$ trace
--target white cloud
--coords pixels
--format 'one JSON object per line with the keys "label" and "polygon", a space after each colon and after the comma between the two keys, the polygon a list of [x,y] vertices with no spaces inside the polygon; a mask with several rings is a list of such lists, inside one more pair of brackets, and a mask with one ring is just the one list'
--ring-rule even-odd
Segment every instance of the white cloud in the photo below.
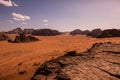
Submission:
{"label": "white cloud", "polygon": [[50,22],[46,19],[45,19],[42,21],[44,26],[48,26],[48,22]]}
{"label": "white cloud", "polygon": [[15,23],[11,20],[8,20],[8,21],[10,24]]}
{"label": "white cloud", "polygon": [[44,23],[44,26],[48,26],[47,22],[45,25]]}
{"label": "white cloud", "polygon": [[15,3],[15,2],[13,2],[13,5],[16,7],[20,6],[16,4]]}
{"label": "white cloud", "polygon": [[23,25],[27,24],[27,22],[22,22]]}
{"label": "white cloud", "polygon": [[18,7],[20,5],[18,5],[14,2],[13,2],[10,0],[8,1],[4,0],[0,0],[0,4],[5,6],[8,7],[14,7],[12,6]]}
{"label": "white cloud", "polygon": [[28,16],[26,16],[16,13],[13,12],[12,15],[14,20],[19,21],[23,21],[30,20],[30,17]]}
{"label": "white cloud", "polygon": [[43,20],[44,23],[48,23],[49,21],[46,19]]}

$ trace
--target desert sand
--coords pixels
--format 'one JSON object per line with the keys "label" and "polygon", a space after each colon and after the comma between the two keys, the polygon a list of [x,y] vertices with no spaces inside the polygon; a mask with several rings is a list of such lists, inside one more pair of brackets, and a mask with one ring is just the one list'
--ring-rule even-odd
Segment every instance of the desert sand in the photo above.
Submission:
{"label": "desert sand", "polygon": [[[78,52],[83,52],[90,48],[92,45],[93,44],[97,42],[105,42],[120,43],[120,37],[108,38],[103,38],[99,39],[88,37],[84,35],[81,35],[73,36],[66,34],[62,34],[64,35],[54,36],[35,36],[40,39],[40,41],[25,43],[9,43],[6,41],[1,41],[0,44],[0,80],[29,80],[32,76],[36,70],[40,65],[41,64],[53,58],[55,58],[64,55],[66,52],[74,50]],[[15,35],[9,35],[9,36],[14,38]]]}

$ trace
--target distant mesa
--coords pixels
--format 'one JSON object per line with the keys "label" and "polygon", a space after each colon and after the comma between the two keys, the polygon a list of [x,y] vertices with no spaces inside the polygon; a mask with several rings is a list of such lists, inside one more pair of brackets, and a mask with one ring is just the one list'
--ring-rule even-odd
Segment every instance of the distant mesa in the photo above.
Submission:
{"label": "distant mesa", "polygon": [[26,34],[32,34],[34,30],[35,29],[25,29],[22,31]]}
{"label": "distant mesa", "polygon": [[[83,35],[90,36],[94,38],[100,38],[115,37],[120,37],[120,29],[111,29],[101,30],[100,28],[96,28],[96,29],[91,30],[93,31],[85,30],[83,31],[79,29],[76,29],[70,32],[69,34],[74,36],[77,35]],[[46,29],[26,29],[22,30],[21,28],[17,28],[10,31],[4,33],[11,34],[24,34],[22,33],[27,34],[29,34],[37,36],[54,36],[62,34],[64,34],[64,32],[59,32],[58,30]]]}
{"label": "distant mesa", "polygon": [[94,29],[88,34],[86,35],[88,36],[95,37],[95,38],[99,36],[102,32],[103,31],[99,28],[95,29]]}
{"label": "distant mesa", "polygon": [[39,30],[34,30],[32,34],[32,35],[41,36],[54,36],[62,34],[60,32],[56,30],[46,29],[37,29]]}
{"label": "distant mesa", "polygon": [[83,30],[83,34],[87,35],[91,32],[89,30],[85,30],[84,32]]}
{"label": "distant mesa", "polygon": [[19,34],[23,33],[23,30],[20,28],[16,28],[12,30],[7,32],[9,34]]}
{"label": "distant mesa", "polygon": [[89,30],[85,30],[83,31],[79,29],[76,29],[72,31],[71,30],[70,35],[74,35],[72,36],[77,35],[87,35],[91,32]]}
{"label": "distant mesa", "polygon": [[99,36],[96,37],[101,38],[114,37],[120,37],[120,30],[116,29],[106,29],[108,30],[104,30]]}
{"label": "distant mesa", "polygon": [[102,38],[115,37],[120,37],[120,29],[107,29],[102,31],[100,28],[96,28],[98,29],[94,29],[91,31],[87,30],[83,31],[79,29],[74,30],[70,32],[70,35],[85,35],[90,36],[94,38]]}
{"label": "distant mesa", "polygon": [[17,28],[15,29],[14,29],[10,31],[9,31],[5,33],[12,34],[24,34],[22,33],[29,34],[39,36],[53,36],[60,35],[62,33],[56,30],[48,29],[26,29],[22,30],[21,28]]}
{"label": "distant mesa", "polygon": [[6,34],[2,33],[0,33],[0,41],[4,41],[9,39],[9,38]]}
{"label": "distant mesa", "polygon": [[15,43],[30,42],[32,42],[40,40],[34,37],[29,35],[27,37],[26,35],[21,33],[22,34],[20,34],[17,36],[16,36],[14,41],[10,40],[8,40],[8,42]]}
{"label": "distant mesa", "polygon": [[70,35],[79,35],[83,34],[83,31],[79,29],[76,29],[72,31],[71,30]]}

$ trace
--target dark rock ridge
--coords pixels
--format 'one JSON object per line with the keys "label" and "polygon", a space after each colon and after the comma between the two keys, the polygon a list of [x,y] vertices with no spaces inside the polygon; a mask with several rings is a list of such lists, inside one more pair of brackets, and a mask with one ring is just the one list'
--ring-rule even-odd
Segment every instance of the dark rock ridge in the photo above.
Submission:
{"label": "dark rock ridge", "polygon": [[94,44],[92,48],[91,48],[87,51],[79,54],[74,51],[69,52],[63,56],[51,60],[46,62],[39,67],[36,71],[31,80],[120,80],[120,44],[115,44],[108,42],[110,43],[98,43]]}
{"label": "dark rock ridge", "polygon": [[71,30],[70,35],[84,35],[85,34],[86,35],[90,33],[90,31],[88,30],[83,31],[79,29],[76,29],[72,31]]}
{"label": "dark rock ridge", "polygon": [[31,29],[26,29],[22,30],[21,28],[17,28],[15,29],[14,29],[5,33],[10,34],[24,34],[22,33],[26,34],[30,34],[38,36],[53,36],[60,35],[62,33],[56,30],[48,29],[35,29],[37,30]]}
{"label": "dark rock ridge", "polygon": [[83,30],[83,34],[87,35],[91,32],[89,30],[85,30],[84,32]]}
{"label": "dark rock ridge", "polygon": [[114,29],[108,29],[106,30],[105,30],[97,37],[100,38],[113,37],[120,37],[120,30]]}
{"label": "dark rock ridge", "polygon": [[32,35],[41,36],[53,36],[60,35],[60,32],[56,30],[46,29],[37,29],[39,30],[34,30],[32,34]]}
{"label": "dark rock ridge", "polygon": [[5,34],[4,33],[0,33],[0,41],[8,40],[9,37]]}
{"label": "dark rock ridge", "polygon": [[7,32],[9,34],[19,34],[23,33],[23,30],[20,28],[16,28],[12,30]]}
{"label": "dark rock ridge", "polygon": [[30,42],[36,41],[40,40],[34,37],[29,35],[29,36],[24,35],[26,34],[19,34],[19,36],[16,36],[14,41],[10,40],[8,40],[8,42],[17,43],[26,42]]}
{"label": "dark rock ridge", "polygon": [[71,33],[70,31],[70,35],[78,35],[83,34],[83,31],[79,29],[77,29],[73,30]]}
{"label": "dark rock ridge", "polygon": [[32,34],[34,30],[35,29],[25,29],[22,31],[26,34]]}
{"label": "dark rock ridge", "polygon": [[102,32],[102,30],[98,28],[99,29],[93,29],[89,34],[88,32],[87,36],[95,37],[98,37]]}

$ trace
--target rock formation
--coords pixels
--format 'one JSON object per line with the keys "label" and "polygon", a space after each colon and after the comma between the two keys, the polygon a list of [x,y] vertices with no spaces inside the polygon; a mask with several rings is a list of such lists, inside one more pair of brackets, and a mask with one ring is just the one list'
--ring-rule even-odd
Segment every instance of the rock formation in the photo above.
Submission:
{"label": "rock formation", "polygon": [[17,43],[26,42],[31,42],[40,40],[36,38],[31,36],[27,36],[24,34],[19,34],[19,36],[16,36],[14,41],[8,40],[8,42]]}
{"label": "rock formation", "polygon": [[83,34],[87,35],[91,33],[90,32],[89,30],[85,30],[84,32],[83,30]]}
{"label": "rock formation", "polygon": [[0,33],[0,41],[3,41],[8,39],[8,36],[6,34],[2,33]]}
{"label": "rock formation", "polygon": [[24,31],[20,28],[16,28],[12,30],[7,32],[9,34],[22,34],[23,32]]}
{"label": "rock formation", "polygon": [[95,37],[95,38],[99,36],[102,32],[102,30],[98,28],[99,29],[94,29],[88,34],[86,35],[88,36]]}
{"label": "rock formation", "polygon": [[110,43],[98,43],[94,44],[92,48],[85,52],[81,53],[78,54],[74,51],[69,52],[63,56],[51,60],[46,62],[39,67],[36,71],[31,80],[120,80],[120,44],[115,44],[108,42]]}
{"label": "rock formation", "polygon": [[102,38],[113,37],[120,37],[120,30],[114,29],[106,29],[108,30],[104,30],[98,37],[98,38]]}
{"label": "rock formation", "polygon": [[79,29],[76,29],[72,31],[71,30],[70,35],[79,35],[83,34],[83,31]]}
{"label": "rock formation", "polygon": [[70,35],[86,35],[90,34],[90,31],[89,30],[85,30],[83,31],[79,29],[76,29],[72,31],[71,30]]}
{"label": "rock formation", "polygon": [[25,29],[22,31],[26,34],[32,34],[34,30],[35,29]]}
{"label": "rock formation", "polygon": [[56,30],[46,29],[37,29],[39,30],[34,30],[32,34],[32,35],[43,36],[53,36],[60,35],[60,32]]}

